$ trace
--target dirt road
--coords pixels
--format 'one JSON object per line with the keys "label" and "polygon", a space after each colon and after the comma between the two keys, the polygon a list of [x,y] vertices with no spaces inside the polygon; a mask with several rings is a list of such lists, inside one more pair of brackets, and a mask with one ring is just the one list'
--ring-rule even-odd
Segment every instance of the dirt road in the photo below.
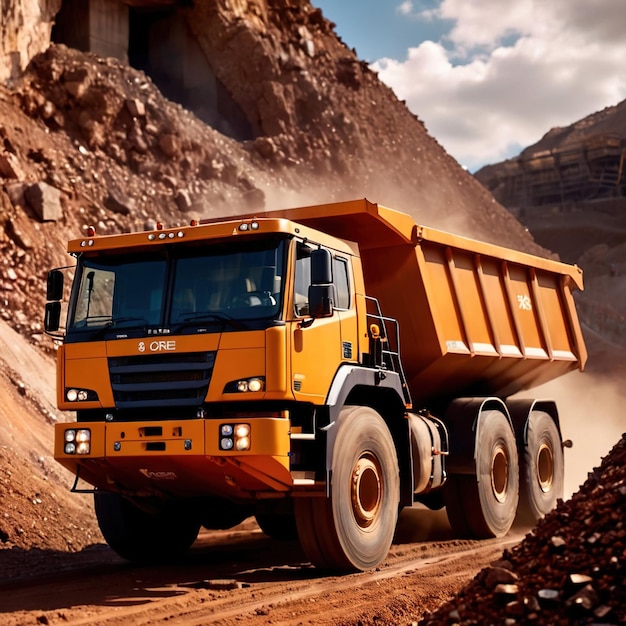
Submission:
{"label": "dirt road", "polygon": [[[481,569],[500,556],[504,548],[518,542],[522,537],[510,536],[503,541],[476,541],[454,540],[442,514],[412,509],[402,513],[397,536],[388,558],[382,566],[373,571],[338,577],[331,576],[310,567],[296,542],[278,542],[266,537],[248,520],[240,530],[202,533],[184,562],[160,567],[136,567],[124,562],[103,546],[96,546],[75,554],[66,554],[56,560],[54,555],[24,553],[24,576],[0,582],[0,624],[10,626],[41,623],[75,625],[121,624],[130,625],[169,623],[191,625],[218,624],[314,624],[318,625],[379,624],[410,624],[451,596]],[[32,564],[43,572],[36,577],[28,576]]]}

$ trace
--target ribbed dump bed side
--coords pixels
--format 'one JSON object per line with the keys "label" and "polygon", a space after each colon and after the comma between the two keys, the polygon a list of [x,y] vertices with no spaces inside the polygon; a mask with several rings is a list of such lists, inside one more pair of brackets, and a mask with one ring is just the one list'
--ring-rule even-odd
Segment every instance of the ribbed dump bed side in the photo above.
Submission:
{"label": "ribbed dump bed side", "polygon": [[586,353],[577,318],[571,291],[573,284],[569,276],[422,239],[416,247],[399,250],[381,248],[363,252],[367,286],[380,300],[384,313],[399,320],[403,363],[414,404],[430,399],[470,395],[495,395],[506,396],[551,380],[571,370],[584,367]]}
{"label": "ribbed dump bed side", "polygon": [[284,216],[335,236],[358,242],[362,256],[367,294],[379,299],[383,313],[399,320],[401,356],[414,405],[428,399],[490,394],[506,396],[551,380],[571,370],[583,367],[587,356],[572,296],[573,288],[582,289],[582,272],[576,267],[417,225],[408,216],[362,200],[286,211]]}

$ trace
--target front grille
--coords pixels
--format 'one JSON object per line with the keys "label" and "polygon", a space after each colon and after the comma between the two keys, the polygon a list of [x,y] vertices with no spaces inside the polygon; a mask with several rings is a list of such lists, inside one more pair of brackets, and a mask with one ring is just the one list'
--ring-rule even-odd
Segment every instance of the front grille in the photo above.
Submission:
{"label": "front grille", "polygon": [[216,352],[199,352],[110,358],[108,361],[110,378],[117,409],[195,406],[201,405],[206,396],[216,356]]}

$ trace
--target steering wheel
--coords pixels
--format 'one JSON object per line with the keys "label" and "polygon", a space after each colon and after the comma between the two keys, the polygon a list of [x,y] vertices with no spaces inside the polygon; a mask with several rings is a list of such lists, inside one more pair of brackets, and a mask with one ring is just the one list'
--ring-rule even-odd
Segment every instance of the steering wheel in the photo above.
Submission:
{"label": "steering wheel", "polygon": [[271,306],[276,304],[276,300],[269,291],[252,291],[240,294],[233,298],[231,303],[231,307],[243,307],[266,306]]}

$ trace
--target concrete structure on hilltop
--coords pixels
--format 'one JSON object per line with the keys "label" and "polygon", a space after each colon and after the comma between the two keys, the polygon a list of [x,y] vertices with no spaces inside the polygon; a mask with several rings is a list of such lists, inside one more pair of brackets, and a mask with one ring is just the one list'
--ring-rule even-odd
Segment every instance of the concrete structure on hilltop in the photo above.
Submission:
{"label": "concrete structure on hilltop", "polygon": [[190,110],[200,119],[222,133],[238,140],[252,139],[254,135],[251,126],[242,110],[213,71],[209,60],[189,28],[180,9],[190,3],[184,0],[63,0],[52,29],[51,40],[87,52],[92,52],[103,57],[114,57],[148,74],[165,96]]}
{"label": "concrete structure on hilltop", "polygon": [[520,216],[539,209],[545,212],[546,208],[552,208],[558,211],[572,210],[575,205],[592,203],[595,209],[614,214],[626,208],[626,139],[617,135],[595,135],[585,140],[527,154],[523,153],[518,157],[499,164],[485,167],[476,174],[476,178],[491,191],[498,201]]}

